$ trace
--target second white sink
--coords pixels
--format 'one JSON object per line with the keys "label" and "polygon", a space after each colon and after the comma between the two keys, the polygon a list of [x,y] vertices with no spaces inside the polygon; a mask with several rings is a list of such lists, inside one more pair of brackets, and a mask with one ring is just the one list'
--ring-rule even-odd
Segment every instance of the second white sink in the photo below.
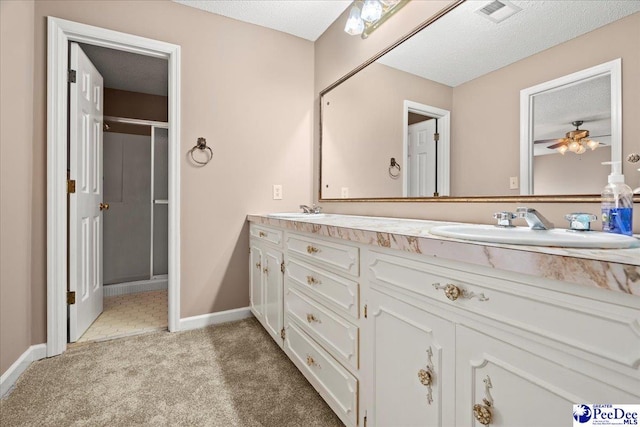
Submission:
{"label": "second white sink", "polygon": [[308,219],[321,218],[327,216],[327,214],[321,213],[313,213],[293,212],[288,213],[270,213],[266,215],[269,217],[287,219]]}
{"label": "second white sink", "polygon": [[476,241],[495,243],[555,247],[618,249],[640,246],[639,240],[633,237],[616,234],[593,231],[573,231],[562,229],[540,230],[533,230],[527,227],[518,227],[504,228],[491,225],[471,224],[460,224],[433,227],[429,232],[437,236]]}

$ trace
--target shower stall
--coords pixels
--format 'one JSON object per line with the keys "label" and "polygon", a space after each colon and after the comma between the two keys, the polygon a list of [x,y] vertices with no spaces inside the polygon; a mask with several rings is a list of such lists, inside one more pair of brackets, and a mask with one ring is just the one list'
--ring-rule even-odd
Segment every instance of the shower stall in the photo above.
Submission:
{"label": "shower stall", "polygon": [[109,206],[104,216],[103,279],[105,296],[110,296],[156,290],[167,289],[168,253],[168,123],[112,117],[105,117],[104,148],[104,200]]}

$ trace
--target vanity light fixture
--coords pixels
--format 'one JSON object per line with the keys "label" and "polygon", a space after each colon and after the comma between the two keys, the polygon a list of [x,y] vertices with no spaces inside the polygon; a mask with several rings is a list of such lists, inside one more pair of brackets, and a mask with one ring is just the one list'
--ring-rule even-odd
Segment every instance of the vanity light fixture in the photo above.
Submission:
{"label": "vanity light fixture", "polygon": [[367,38],[370,34],[395,13],[411,0],[355,0],[350,10],[346,25],[344,31],[351,35],[356,35],[360,34],[363,39]]}

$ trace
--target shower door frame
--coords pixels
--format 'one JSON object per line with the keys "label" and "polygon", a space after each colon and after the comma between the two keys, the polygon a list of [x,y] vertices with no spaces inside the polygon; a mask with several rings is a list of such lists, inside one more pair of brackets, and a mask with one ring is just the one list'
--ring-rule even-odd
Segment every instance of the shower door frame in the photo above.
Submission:
{"label": "shower door frame", "polygon": [[150,146],[151,160],[150,183],[150,246],[150,259],[149,280],[162,279],[166,279],[168,274],[162,274],[158,275],[154,274],[154,226],[155,214],[154,209],[156,205],[168,205],[170,200],[161,200],[155,199],[155,129],[165,129],[169,130],[169,123],[165,122],[149,120],[110,116],[104,116],[102,121],[106,122],[127,124],[150,127]]}
{"label": "shower door frame", "polygon": [[68,70],[68,47],[70,42],[84,43],[168,60],[168,117],[169,125],[168,194],[169,198],[168,215],[168,328],[171,332],[180,330],[180,126],[181,46],[49,16],[47,22],[47,236],[47,358],[65,352],[67,345],[67,303],[66,299],[68,275],[67,262],[67,166]]}

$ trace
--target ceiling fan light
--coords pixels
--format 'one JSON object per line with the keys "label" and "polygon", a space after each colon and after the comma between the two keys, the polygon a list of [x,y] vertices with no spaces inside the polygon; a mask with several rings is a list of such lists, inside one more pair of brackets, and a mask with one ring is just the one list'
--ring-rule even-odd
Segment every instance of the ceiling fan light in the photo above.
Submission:
{"label": "ceiling fan light", "polygon": [[586,147],[584,145],[580,144],[576,152],[574,153],[579,154],[584,154],[582,153],[586,152]]}
{"label": "ceiling fan light", "polygon": [[589,148],[593,151],[594,150],[599,146],[599,142],[594,140],[587,140],[586,143]]}
{"label": "ceiling fan light", "polygon": [[361,17],[361,12],[359,8],[354,4],[350,11],[344,31],[351,35],[357,35],[361,34],[364,30],[364,22]]}
{"label": "ceiling fan light", "polygon": [[366,0],[362,8],[361,17],[363,21],[370,22],[376,22],[381,18],[383,9],[382,5],[379,0]]}
{"label": "ceiling fan light", "polygon": [[561,146],[557,147],[557,151],[561,153],[560,154],[564,155],[568,149],[567,145],[559,145]]}
{"label": "ceiling fan light", "polygon": [[575,153],[577,153],[577,152],[581,146],[577,141],[571,141],[568,145],[568,150],[571,151]]}

